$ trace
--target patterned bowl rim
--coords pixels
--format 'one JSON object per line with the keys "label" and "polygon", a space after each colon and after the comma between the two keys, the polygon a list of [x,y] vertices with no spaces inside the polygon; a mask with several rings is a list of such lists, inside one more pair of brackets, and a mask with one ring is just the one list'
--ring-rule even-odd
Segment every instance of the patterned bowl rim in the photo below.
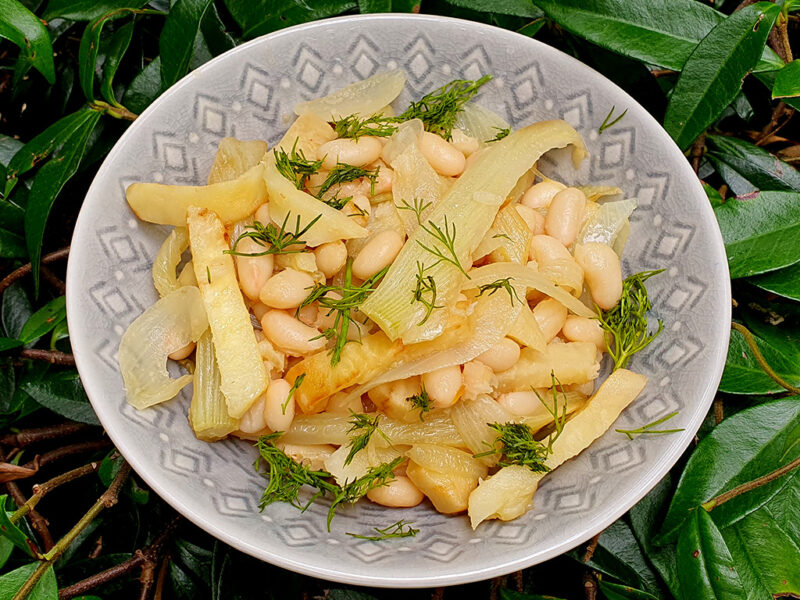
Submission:
{"label": "patterned bowl rim", "polygon": [[[299,573],[340,583],[390,588],[414,588],[456,585],[484,580],[526,568],[558,556],[603,531],[635,505],[666,475],[694,438],[712,402],[722,376],[727,354],[727,343],[723,342],[719,347],[709,350],[715,353],[713,367],[706,374],[707,382],[690,421],[666,451],[644,476],[645,483],[641,487],[628,490],[621,502],[605,508],[595,517],[593,526],[560,541],[538,554],[476,569],[441,576],[431,573],[398,578],[361,574],[314,563],[313,559],[303,562],[289,559],[246,542],[232,535],[205,516],[183,505],[170,491],[170,487],[151,474],[133,449],[118,448],[137,474],[164,500],[187,519],[207,532],[237,549],[272,564]],[[582,62],[547,44],[495,26],[453,17],[399,13],[352,15],[318,20],[290,27],[262,36],[233,48],[198,67],[168,89],[147,108],[119,139],[98,170],[86,196],[90,197],[98,183],[111,168],[120,149],[150,114],[159,110],[160,105],[167,99],[180,94],[191,80],[218,63],[252,47],[283,36],[299,36],[334,23],[347,26],[363,27],[367,23],[415,19],[432,23],[449,23],[470,28],[478,35],[511,36],[550,60],[554,58],[571,63],[573,67],[591,71],[602,77],[606,85],[629,102],[629,107],[640,113],[645,126],[655,130],[664,139],[668,151],[683,161],[688,172],[690,167],[683,154],[655,118],[624,90]],[[75,225],[70,256],[67,267],[67,317],[76,363],[88,396],[111,440],[116,444],[118,438],[114,424],[103,422],[101,405],[104,392],[92,379],[82,375],[91,373],[89,360],[92,350],[88,339],[78,330],[79,292],[82,277],[80,270],[85,263],[86,248],[77,243],[87,227],[89,218],[82,207]],[[710,206],[704,204],[698,208],[713,220],[711,243],[725,256],[723,239]],[[726,299],[732,297],[727,261],[721,262],[724,281],[718,282]],[[730,323],[732,306],[726,302],[715,316],[719,324]],[[692,171],[693,186],[699,198],[705,198],[705,192]]]}

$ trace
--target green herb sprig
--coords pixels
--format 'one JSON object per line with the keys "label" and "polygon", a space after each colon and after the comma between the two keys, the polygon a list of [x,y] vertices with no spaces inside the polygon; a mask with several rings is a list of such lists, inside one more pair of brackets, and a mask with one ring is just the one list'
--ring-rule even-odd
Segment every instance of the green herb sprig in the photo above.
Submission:
{"label": "green herb sprig", "polygon": [[365,414],[361,413],[355,413],[351,411],[350,427],[347,434],[351,434],[349,445],[350,450],[344,462],[345,466],[349,465],[357,453],[367,447],[368,444],[374,433],[378,433],[391,445],[391,441],[387,435],[379,428],[379,424],[381,415],[377,414],[372,418]]}
{"label": "green herb sprig", "polygon": [[296,378],[289,391],[286,399],[282,405],[282,414],[286,414],[286,409],[294,395],[297,390],[302,384],[307,374],[303,373],[298,377]]}
{"label": "green herb sprig", "polygon": [[609,112],[601,125],[598,129],[598,135],[602,134],[604,131],[613,126],[623,119],[626,114],[628,109],[626,109],[617,117],[613,120],[611,120],[615,110],[615,106],[613,106]]}
{"label": "green herb sprig", "polygon": [[522,302],[516,290],[511,283],[512,277],[507,277],[505,278],[499,279],[493,282],[478,286],[480,296],[487,292],[489,296],[502,289],[508,293],[512,307],[514,304],[515,300],[522,304]]}
{"label": "green herb sprig", "polygon": [[332,124],[334,130],[339,138],[351,138],[355,140],[363,136],[384,137],[388,137],[394,134],[397,130],[397,126],[392,124],[399,119],[391,117],[385,117],[381,114],[368,117],[360,120],[357,115],[351,115],[333,121]]}
{"label": "green herb sprig", "polygon": [[407,399],[415,409],[419,409],[420,413],[420,421],[424,421],[424,414],[432,410],[433,406],[432,401],[423,385],[421,392]]}
{"label": "green herb sprig", "polygon": [[371,183],[371,190],[374,191],[374,186],[377,179],[380,168],[379,166],[374,170],[370,170],[344,163],[338,163],[334,168],[330,170],[326,178],[321,185],[317,193],[317,197],[321,199],[325,192],[335,185],[339,185],[345,183],[364,177],[368,178]]}
{"label": "green herb sprig", "polygon": [[[241,234],[235,241],[232,249],[224,253],[239,256],[257,256],[300,253],[304,251],[305,242],[302,238],[309,229],[320,219],[322,215],[317,216],[301,228],[301,218],[298,214],[294,232],[285,229],[291,213],[287,213],[279,229],[272,223],[264,225],[258,221],[246,227],[247,231]],[[236,251],[237,245],[245,238],[249,238],[266,249],[262,252],[248,253]]]}
{"label": "green herb sprig", "polygon": [[406,460],[402,455],[390,462],[382,464],[376,467],[371,467],[365,475],[351,482],[347,483],[338,490],[329,509],[327,521],[328,530],[330,531],[330,524],[337,508],[342,504],[346,503],[353,504],[361,498],[365,496],[370,490],[387,485],[395,476],[393,471],[398,467]]}
{"label": "green herb sprig", "polygon": [[420,530],[413,528],[411,523],[409,523],[404,520],[401,520],[385,528],[374,527],[373,529],[377,535],[364,535],[346,532],[346,534],[354,538],[373,541],[380,541],[393,538],[397,538],[414,537]]}
{"label": "green herb sprig", "polygon": [[426,130],[441,136],[448,141],[451,137],[458,113],[462,110],[463,105],[477,94],[481,86],[488,82],[493,77],[486,75],[477,80],[455,80],[424,96],[418,102],[412,102],[408,108],[399,116],[399,120],[404,121],[416,118],[421,119]]}
{"label": "green herb sprig", "polygon": [[676,433],[684,430],[683,428],[669,429],[652,429],[655,427],[673,418],[680,413],[678,411],[674,411],[664,417],[636,429],[627,430],[621,429],[615,429],[616,432],[624,434],[631,440],[640,435],[652,435]]}
{"label": "green herb sprig", "polygon": [[400,210],[408,210],[414,213],[420,227],[442,246],[431,244],[426,244],[419,240],[415,240],[419,246],[437,258],[435,262],[427,267],[430,268],[442,262],[446,262],[455,266],[469,279],[471,278],[461,264],[454,247],[456,236],[456,223],[450,224],[445,214],[443,227],[436,224],[430,220],[425,225],[420,214],[432,203],[425,203],[418,198],[413,200],[413,205],[404,200],[396,207]]}
{"label": "green herb sprig", "polygon": [[417,263],[416,284],[413,293],[412,303],[418,302],[424,306],[426,310],[425,314],[421,320],[417,323],[418,327],[422,325],[428,320],[434,309],[439,309],[444,307],[444,305],[436,305],[437,295],[436,283],[434,277],[426,274],[427,267],[422,263],[418,261]]}
{"label": "green herb sprig", "polygon": [[491,143],[499,141],[503,139],[508,136],[511,132],[511,128],[505,128],[493,127],[499,131],[494,138],[485,141],[485,143]]}
{"label": "green herb sprig", "polygon": [[624,280],[621,298],[617,305],[611,309],[604,311],[597,307],[599,321],[606,334],[606,340],[610,355],[615,363],[614,370],[625,367],[632,356],[646,347],[658,336],[663,329],[663,323],[659,318],[657,330],[653,333],[648,332],[647,312],[651,309],[651,304],[645,284],[649,278],[662,272],[662,270],[646,271],[629,276]]}
{"label": "green herb sprig", "polygon": [[302,150],[297,150],[297,144],[300,138],[296,138],[290,154],[281,148],[277,148],[273,151],[276,162],[276,168],[283,176],[294,184],[297,189],[303,189],[305,182],[308,177],[317,173],[320,169],[322,164],[322,160],[313,161],[306,158]]}

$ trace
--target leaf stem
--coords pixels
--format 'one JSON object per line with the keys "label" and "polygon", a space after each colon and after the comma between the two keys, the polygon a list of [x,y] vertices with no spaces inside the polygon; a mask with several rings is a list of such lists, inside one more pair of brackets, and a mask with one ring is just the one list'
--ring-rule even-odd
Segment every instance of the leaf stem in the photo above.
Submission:
{"label": "leaf stem", "polygon": [[97,100],[90,103],[90,108],[96,111],[101,112],[115,118],[123,120],[134,121],[139,116],[123,106],[114,106],[104,101]]}
{"label": "leaf stem", "polygon": [[789,383],[773,370],[763,356],[758,346],[752,333],[744,326],[733,321],[731,324],[732,329],[740,333],[744,338],[747,344],[753,353],[755,360],[766,374],[779,385],[785,389],[795,394],[800,394],[800,388],[796,387]]}
{"label": "leaf stem", "polygon": [[10,518],[11,523],[16,523],[23,517],[30,512],[46,494],[63,484],[67,483],[89,474],[97,470],[99,463],[93,462],[60,475],[49,480],[41,484],[33,486],[33,494]]}
{"label": "leaf stem", "polygon": [[800,466],[800,456],[776,470],[761,477],[738,486],[702,504],[701,507],[708,512],[720,505],[742,494],[757,488],[783,476],[799,466]]}

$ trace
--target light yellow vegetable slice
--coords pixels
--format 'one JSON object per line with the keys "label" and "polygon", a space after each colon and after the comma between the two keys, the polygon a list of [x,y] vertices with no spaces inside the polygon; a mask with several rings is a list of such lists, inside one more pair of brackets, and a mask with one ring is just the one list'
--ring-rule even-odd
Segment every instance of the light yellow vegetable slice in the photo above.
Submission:
{"label": "light yellow vegetable slice", "polygon": [[491,252],[490,257],[493,262],[511,262],[523,265],[527,264],[532,234],[525,221],[513,205],[508,205],[499,211],[492,227],[487,235],[499,241],[499,247]]}
{"label": "light yellow vegetable slice", "polygon": [[600,199],[607,196],[612,196],[624,193],[619,187],[611,186],[577,186],[584,194],[589,201],[596,202]]}
{"label": "light yellow vegetable slice", "polygon": [[416,444],[406,451],[405,455],[422,467],[441,473],[447,473],[469,477],[486,477],[488,470],[486,465],[465,451],[443,445],[422,443]]}
{"label": "light yellow vegetable slice", "polygon": [[[425,218],[444,231],[446,215],[448,230],[454,238],[452,245],[456,256],[464,269],[469,268],[472,254],[490,227],[501,205],[520,178],[542,154],[553,148],[573,146],[573,159],[578,163],[585,154],[585,147],[579,134],[564,121],[545,121],[528,126],[491,145],[455,183],[446,195]],[[433,266],[436,257],[419,245],[445,249],[425,228],[419,227],[405,245],[377,289],[362,306],[361,310],[381,327],[391,339],[403,338],[405,344],[435,338],[444,331],[445,311],[435,311],[424,325],[418,325],[425,314],[425,306],[409,302],[409,293],[414,290],[418,261],[429,267],[429,274],[435,278],[439,298],[447,307],[454,302],[464,279],[460,270],[451,263],[443,261]]]}
{"label": "light yellow vegetable slice", "polygon": [[492,111],[474,102],[468,102],[458,114],[456,122],[456,127],[460,128],[468,135],[476,138],[481,146],[485,146],[488,140],[494,139],[500,131],[510,127],[508,123],[501,117]]}
{"label": "light yellow vegetable slice", "polygon": [[[580,453],[610,428],[625,408],[642,392],[648,380],[645,376],[623,369],[618,369],[611,374],[583,409],[564,425],[561,435],[553,443],[552,452],[545,461],[546,466],[552,470]],[[509,520],[519,517],[530,509],[533,497],[540,481],[547,473],[534,473],[525,467],[514,465],[503,469],[488,479],[481,482],[478,488],[469,497],[469,514],[473,530],[484,520],[494,518]],[[520,469],[529,472],[524,474]]]}
{"label": "light yellow vegetable slice", "polygon": [[243,141],[227,136],[220,141],[215,159],[210,170],[207,183],[212,184],[235,179],[260,162],[267,151],[267,143],[261,140]]}
{"label": "light yellow vegetable slice", "polygon": [[219,440],[238,429],[238,420],[230,417],[225,398],[220,389],[220,374],[217,364],[215,351],[211,332],[207,330],[198,341],[195,356],[195,368],[193,384],[193,393],[188,415],[189,422],[197,438],[204,441],[211,442]]}
{"label": "light yellow vegetable slice", "polygon": [[127,188],[126,198],[131,208],[138,218],[145,221],[161,224],[180,226],[185,226],[188,207],[195,206],[214,211],[225,224],[234,223],[250,215],[267,200],[267,192],[263,176],[263,168],[260,164],[253,167],[236,179],[204,186],[189,186],[167,185],[155,183],[134,183]]}
{"label": "light yellow vegetable slice", "polygon": [[197,287],[197,281],[194,272],[193,263],[190,259],[184,266],[179,274],[177,279],[179,286],[193,286]]}
{"label": "light yellow vegetable slice", "polygon": [[406,80],[404,72],[400,70],[394,70],[376,74],[362,81],[356,82],[338,90],[324,97],[297,104],[294,109],[295,114],[300,115],[311,113],[326,121],[330,121],[354,114],[365,116],[370,116],[395,100],[402,90]]}
{"label": "light yellow vegetable slice", "polygon": [[[529,426],[534,433],[546,426],[554,422],[553,414],[548,409],[552,410],[554,404],[553,399],[552,390],[548,389],[537,390],[545,403],[540,404],[540,408],[533,414],[524,417],[519,420]],[[575,391],[558,391],[558,405],[560,411],[564,411],[569,415],[583,408],[587,402],[586,396]]]}
{"label": "light yellow vegetable slice", "polygon": [[[476,454],[484,452],[493,446],[497,433],[487,425],[491,423],[507,423],[516,421],[515,417],[488,395],[481,395],[471,400],[462,400],[449,409],[450,416],[466,447]],[[493,454],[477,459],[487,465],[495,465],[499,457]]]}
{"label": "light yellow vegetable slice", "polygon": [[410,460],[406,470],[406,475],[414,484],[432,503],[437,511],[444,514],[454,514],[462,512],[467,509],[470,493],[478,486],[478,478],[450,473],[444,473],[423,467]]}
{"label": "light yellow vegetable slice", "polygon": [[343,444],[325,460],[325,470],[332,475],[338,484],[344,485],[348,482],[353,481],[365,475],[371,467],[375,467],[392,461],[402,454],[396,447],[387,446],[377,433],[372,436],[367,447],[357,452],[348,465],[344,464],[351,450],[348,443]]}
{"label": "light yellow vegetable slice", "polygon": [[290,154],[293,149],[304,154],[307,159],[316,161],[318,148],[323,144],[336,138],[336,133],[327,120],[323,119],[312,113],[308,113],[298,117],[287,130],[277,147]]}
{"label": "light yellow vegetable slice", "polygon": [[166,368],[168,355],[192,342],[197,341],[208,327],[208,323],[200,292],[195,287],[181,287],[159,300],[133,321],[123,335],[120,344],[118,357],[128,402],[138,410],[172,399],[186,385],[191,382],[192,376],[187,374],[176,379],[172,378]]}
{"label": "light yellow vegetable slice", "polygon": [[221,389],[226,399],[230,416],[238,419],[248,410],[252,403],[266,388],[268,381],[267,373],[260,356],[251,320],[238,284],[233,257],[225,252],[229,248],[222,222],[213,212],[200,208],[190,207],[187,223],[195,273],[203,299],[212,333],[221,379]]}
{"label": "light yellow vegetable slice", "polygon": [[514,324],[506,335],[520,344],[538,351],[544,351],[546,347],[547,343],[539,325],[535,318],[529,305],[525,302],[522,306],[519,316]]}
{"label": "light yellow vegetable slice", "polygon": [[155,258],[152,269],[154,285],[161,298],[182,286],[176,274],[177,267],[181,260],[182,254],[188,247],[188,235],[185,227],[176,227],[165,240]]}
{"label": "light yellow vegetable slice", "polygon": [[563,343],[555,342],[548,344],[543,352],[528,348],[522,348],[519,361],[509,369],[497,374],[497,389],[500,393],[527,390],[531,387],[539,388],[548,387],[552,384],[551,371],[562,385],[586,383],[595,379],[599,371],[596,346],[589,342],[573,342]]}

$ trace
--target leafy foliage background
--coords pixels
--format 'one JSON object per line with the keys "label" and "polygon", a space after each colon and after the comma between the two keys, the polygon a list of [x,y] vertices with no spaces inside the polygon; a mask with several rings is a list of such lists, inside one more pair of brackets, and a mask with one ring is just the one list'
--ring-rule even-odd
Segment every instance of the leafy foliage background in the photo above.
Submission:
{"label": "leafy foliage background", "polygon": [[[791,54],[797,43],[799,1],[753,2],[682,0],[71,0],[0,0],[0,274],[0,480],[7,489],[0,499],[0,598],[327,598],[332,599],[480,597],[529,600],[546,597],[628,599],[763,599],[800,596],[800,403],[800,175],[795,168],[800,156],[795,110],[800,108],[800,64]],[[192,69],[241,42],[298,23],[343,14],[390,11],[444,14],[488,23],[540,39],[577,57],[627,90],[664,124],[704,182],[725,239],[733,281],[735,311],[728,361],[717,399],[694,444],[670,474],[638,505],[592,542],[549,562],[503,578],[456,588],[408,591],[356,590],[289,573],[242,555],[185,522],[137,480],[103,436],[74,368],[65,318],[63,271],[74,221],[94,171],[124,130],[160,93]],[[30,499],[40,505],[13,514]]]}

